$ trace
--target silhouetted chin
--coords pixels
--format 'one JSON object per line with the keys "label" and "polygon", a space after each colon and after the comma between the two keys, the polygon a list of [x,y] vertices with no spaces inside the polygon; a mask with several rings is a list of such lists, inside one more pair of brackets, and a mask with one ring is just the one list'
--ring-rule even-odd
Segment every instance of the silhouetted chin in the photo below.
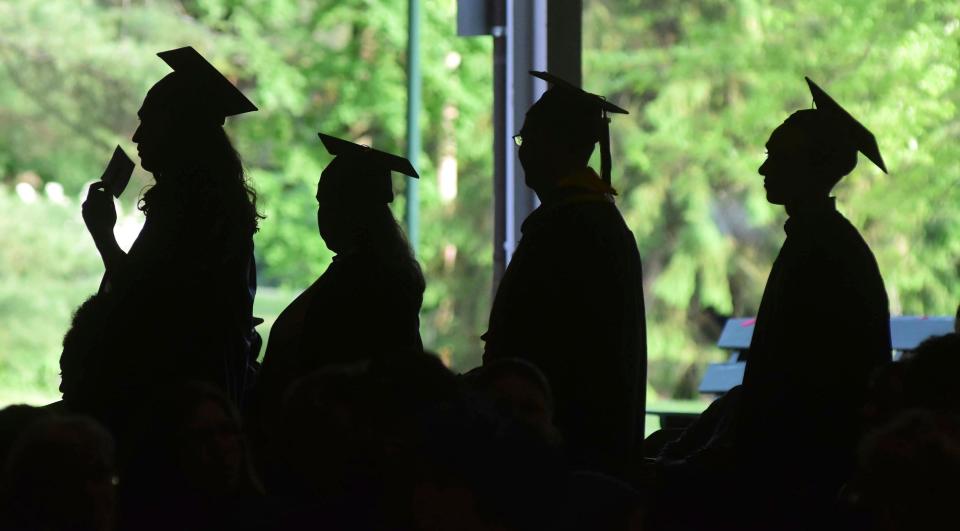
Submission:
{"label": "silhouetted chin", "polygon": [[328,234],[321,232],[321,238],[328,249],[332,252],[336,254],[340,252],[341,246],[337,244],[336,239]]}
{"label": "silhouetted chin", "polygon": [[784,203],[783,198],[779,197],[775,194],[771,193],[769,189],[766,189],[766,198],[769,203],[776,205],[783,205]]}
{"label": "silhouetted chin", "polygon": [[544,179],[539,178],[535,175],[533,176],[529,173],[525,173],[525,184],[527,187],[536,191],[542,189],[544,184],[545,184]]}
{"label": "silhouetted chin", "polygon": [[155,168],[151,159],[149,156],[145,158],[142,153],[138,152],[139,159],[140,161],[140,165],[144,170],[152,173]]}

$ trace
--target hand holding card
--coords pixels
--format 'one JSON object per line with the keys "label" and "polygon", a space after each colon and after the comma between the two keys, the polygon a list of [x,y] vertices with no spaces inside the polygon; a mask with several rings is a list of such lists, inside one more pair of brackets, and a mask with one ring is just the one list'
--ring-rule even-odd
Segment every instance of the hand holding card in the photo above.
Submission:
{"label": "hand holding card", "polygon": [[125,189],[129,182],[135,165],[132,161],[125,153],[120,146],[117,146],[110,161],[101,178],[106,188],[114,197],[118,198]]}

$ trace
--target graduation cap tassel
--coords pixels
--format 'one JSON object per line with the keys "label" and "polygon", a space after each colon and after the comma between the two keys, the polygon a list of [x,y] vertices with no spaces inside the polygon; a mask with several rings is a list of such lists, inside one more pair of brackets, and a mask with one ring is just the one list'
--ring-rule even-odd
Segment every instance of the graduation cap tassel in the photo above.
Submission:
{"label": "graduation cap tassel", "polygon": [[601,176],[605,183],[609,185],[611,184],[611,160],[610,143],[609,120],[604,113],[604,123],[601,128],[599,141],[601,161]]}

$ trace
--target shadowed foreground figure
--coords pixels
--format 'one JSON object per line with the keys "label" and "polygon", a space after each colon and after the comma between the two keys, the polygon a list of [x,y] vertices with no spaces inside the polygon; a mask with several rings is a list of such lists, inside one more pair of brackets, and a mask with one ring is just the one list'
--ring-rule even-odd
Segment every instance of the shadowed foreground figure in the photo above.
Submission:
{"label": "shadowed foreground figure", "polygon": [[773,132],[767,144],[768,158],[760,168],[770,203],[784,205],[789,216],[785,229],[787,237],[771,271],[760,306],[746,368],[737,437],[738,456],[762,475],[780,476],[778,481],[789,484],[790,496],[828,503],[852,469],[855,445],[860,433],[860,414],[871,372],[891,359],[888,300],[875,258],[858,231],[837,211],[829,190],[856,167],[858,150],[886,172],[873,136],[808,78],[816,109],[797,111]]}
{"label": "shadowed foreground figure", "polygon": [[[743,385],[710,410],[715,431],[703,447],[664,469],[665,500],[660,505],[659,525],[666,529],[699,529],[708,524],[717,529],[825,529],[835,518],[840,488],[853,472],[855,448],[860,435],[870,373],[891,359],[888,301],[877,263],[860,234],[836,209],[830,190],[856,166],[858,150],[885,171],[874,137],[816,85],[808,80],[817,109],[797,111],[775,130],[767,143],[768,157],[758,170],[763,177],[769,203],[784,206],[789,217],[784,227],[787,236],[765,287],[748,355]],[[711,507],[694,512],[685,510],[692,498]],[[728,488],[719,494],[708,486],[727,483]]]}
{"label": "shadowed foreground figure", "polygon": [[856,503],[868,515],[863,529],[890,531],[931,531],[951,528],[955,525],[957,500],[960,495],[960,484],[956,480],[960,472],[960,423],[955,415],[927,410],[906,410],[886,425],[868,434],[861,443],[858,458],[858,472],[850,490]]}
{"label": "shadowed foreground figure", "polygon": [[104,182],[92,184],[83,207],[83,216],[107,269],[98,295],[81,308],[74,324],[86,329],[69,331],[62,359],[64,374],[64,400],[70,408],[98,415],[115,428],[155,386],[178,381],[197,380],[211,382],[238,400],[254,339],[251,310],[255,288],[252,237],[258,226],[254,192],[246,182],[241,162],[222,127],[225,117],[257,109],[191,47],[159,53],[174,70],[150,89],[139,112],[140,124],[133,137],[144,169],[152,173],[157,183],[144,194],[140,207],[147,219],[129,253],[122,252],[112,232],[117,216]]}
{"label": "shadowed foreground figure", "polygon": [[[544,372],[554,393],[555,423],[565,440],[571,463],[623,477],[643,435],[646,352],[641,262],[633,234],[627,228],[612,198],[615,192],[609,183],[609,143],[606,112],[626,112],[596,96],[585,92],[547,74],[534,73],[554,84],[528,112],[517,143],[527,182],[543,203],[524,221],[522,238],[498,288],[485,339],[484,365],[507,356],[530,361]],[[603,179],[587,165],[596,143],[600,142]]]}
{"label": "shadowed foreground figure", "polygon": [[0,528],[7,530],[30,531],[113,531],[116,523],[116,483],[114,445],[113,439],[101,425],[86,417],[65,417],[49,416],[33,423],[23,431],[12,447],[0,474]]}
{"label": "shadowed foreground figure", "polygon": [[317,191],[319,232],[325,243],[336,255],[327,270],[283,311],[272,328],[259,384],[261,408],[276,410],[287,386],[295,380],[325,366],[420,352],[423,348],[419,332],[419,314],[425,283],[419,266],[388,205],[393,199],[391,170],[417,178],[417,173],[406,159],[321,134],[324,145],[336,157],[322,172]]}
{"label": "shadowed foreground figure", "polygon": [[141,410],[132,426],[128,445],[121,450],[123,480],[120,486],[121,512],[121,529],[142,531],[227,529],[237,531],[256,528],[265,518],[261,487],[254,471],[237,409],[220,390],[206,384],[188,382],[163,389]]}
{"label": "shadowed foreground figure", "polygon": [[549,383],[541,370],[532,364],[523,360],[511,358],[500,358],[493,362],[472,371],[465,378],[470,389],[497,414],[512,421],[522,423],[533,429],[547,441],[558,446],[562,441],[553,422],[553,398]]}

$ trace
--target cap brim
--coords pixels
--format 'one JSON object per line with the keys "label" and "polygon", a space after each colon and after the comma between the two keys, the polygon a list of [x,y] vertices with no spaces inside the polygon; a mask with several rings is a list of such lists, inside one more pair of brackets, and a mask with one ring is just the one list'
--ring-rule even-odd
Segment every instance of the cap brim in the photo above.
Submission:
{"label": "cap brim", "polygon": [[824,113],[840,127],[844,128],[852,145],[885,173],[888,173],[881,155],[875,136],[839,104],[818,85],[809,78],[804,76],[814,101],[816,109]]}
{"label": "cap brim", "polygon": [[620,114],[629,114],[628,111],[610,102],[605,98],[601,96],[587,92],[559,77],[548,72],[538,71],[529,71],[530,75],[543,80],[555,86],[581,94],[596,101],[598,105],[604,112]]}
{"label": "cap brim", "polygon": [[156,54],[178,74],[186,76],[204,87],[216,101],[210,102],[219,108],[224,117],[255,111],[259,110],[249,99],[198,52],[189,45],[181,48],[160,52]]}
{"label": "cap brim", "polygon": [[352,156],[369,161],[371,164],[418,179],[419,175],[409,160],[403,157],[388,153],[322,133],[317,133],[329,154],[336,156]]}

